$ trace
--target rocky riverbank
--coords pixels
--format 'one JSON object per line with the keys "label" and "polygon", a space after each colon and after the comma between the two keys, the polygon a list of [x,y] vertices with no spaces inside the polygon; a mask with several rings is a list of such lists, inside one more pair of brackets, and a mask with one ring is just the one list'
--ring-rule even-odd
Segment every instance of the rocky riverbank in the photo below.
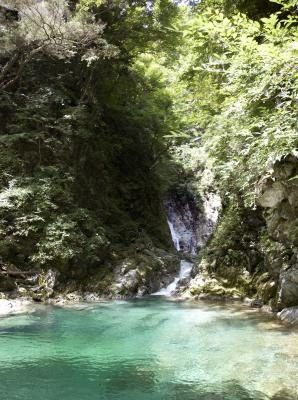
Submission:
{"label": "rocky riverbank", "polygon": [[74,303],[100,301],[104,299],[126,299],[146,296],[168,286],[179,272],[180,256],[191,256],[194,263],[191,277],[178,284],[177,298],[197,300],[217,300],[246,302],[249,306],[276,313],[282,321],[291,324],[297,324],[298,318],[297,306],[298,302],[297,246],[296,218],[298,193],[297,188],[297,156],[289,155],[274,164],[270,175],[261,179],[257,185],[257,198],[258,206],[255,210],[247,208],[237,199],[231,199],[221,207],[221,200],[218,193],[205,192],[201,196],[184,188],[172,192],[172,196],[166,202],[169,229],[175,249],[158,248],[149,238],[142,237],[129,246],[110,251],[105,261],[96,268],[36,268],[31,270],[19,268],[12,264],[0,263],[0,294],[3,314],[18,312],[28,306],[28,299],[37,302],[44,302],[62,306]]}
{"label": "rocky riverbank", "polygon": [[[298,242],[297,225],[297,210],[298,188],[297,190],[298,159],[296,154],[292,153],[275,161],[267,175],[259,179],[256,185],[256,203],[254,207],[246,205],[239,193],[232,193],[227,199],[221,194],[223,205],[217,225],[212,235],[200,252],[193,269],[192,276],[188,284],[182,291],[182,296],[188,298],[203,299],[208,298],[215,299],[222,298],[242,301],[247,298],[252,307],[264,308],[278,314],[281,319],[293,322],[297,319],[298,291],[297,246]],[[200,188],[202,184],[202,172],[193,175],[193,179]]]}
{"label": "rocky riverbank", "polygon": [[[43,302],[36,302],[30,298],[4,299],[0,299],[0,318],[7,317],[14,315],[25,314],[30,314],[35,312],[43,306],[50,305],[57,307],[79,309],[83,309],[97,302],[110,301],[112,300],[94,293],[84,293],[75,292],[53,297]],[[207,295],[199,299],[180,297],[173,297],[168,300],[199,302],[207,304],[224,303],[228,306],[232,304],[241,304],[247,307],[247,311],[253,308],[250,299],[246,299],[242,302],[235,298],[211,295]],[[272,313],[267,307],[263,307],[258,310],[264,314],[268,314],[275,315],[282,324],[289,327],[298,327],[298,307],[288,308],[279,313]]]}
{"label": "rocky riverbank", "polygon": [[148,243],[139,242],[125,250],[121,250],[118,254],[113,254],[109,261],[95,269],[91,269],[85,274],[77,274],[73,271],[65,271],[54,268],[29,270],[25,271],[12,265],[8,266],[3,265],[0,269],[0,297],[5,299],[28,298],[38,302],[44,302],[54,298],[63,298],[70,301],[79,299],[83,301],[96,300],[103,298],[111,298],[115,299],[139,297],[152,293],[170,282],[178,271],[180,260],[177,254],[153,246]]}

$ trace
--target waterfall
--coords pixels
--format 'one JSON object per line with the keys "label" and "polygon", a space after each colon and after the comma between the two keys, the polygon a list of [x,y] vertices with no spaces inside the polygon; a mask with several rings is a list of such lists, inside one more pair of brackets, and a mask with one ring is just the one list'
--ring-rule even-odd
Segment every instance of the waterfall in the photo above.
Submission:
{"label": "waterfall", "polygon": [[173,243],[177,251],[180,251],[180,247],[179,236],[175,230],[173,223],[168,220],[167,221],[170,231]]}
{"label": "waterfall", "polygon": [[168,216],[167,220],[173,243],[177,251],[181,251],[190,255],[196,255],[197,247],[197,234],[196,230],[197,220],[197,211],[194,203],[190,201],[183,204],[172,199],[166,203],[167,215]]}
{"label": "waterfall", "polygon": [[176,293],[178,286],[179,282],[190,277],[191,272],[193,265],[193,263],[183,260],[181,260],[180,264],[180,268],[179,275],[176,277],[174,279],[166,288],[163,288],[159,291],[152,294],[152,295],[161,296],[170,296]]}
{"label": "waterfall", "polygon": [[[217,194],[209,193],[202,197],[202,208],[199,213],[195,203],[191,196],[179,200],[175,199],[169,199],[166,203],[166,207],[168,219],[167,220],[172,240],[176,250],[189,256],[195,256],[200,249],[206,244],[216,225],[221,204],[220,198]],[[183,281],[190,278],[193,265],[194,264],[185,260],[181,260],[179,273],[167,287],[161,289],[151,295],[164,296],[171,296],[175,294]]]}
{"label": "waterfall", "polygon": [[[194,219],[190,207],[188,206],[181,211],[176,208],[174,202],[169,202],[167,206],[168,216],[168,220],[167,220],[173,243],[176,250],[180,252],[184,251],[191,255],[195,255],[197,243],[196,235],[196,231],[194,227]],[[179,273],[168,286],[152,294],[158,296],[173,296],[177,291],[179,284],[182,280],[190,278],[193,263],[189,262],[185,260],[181,260]]]}

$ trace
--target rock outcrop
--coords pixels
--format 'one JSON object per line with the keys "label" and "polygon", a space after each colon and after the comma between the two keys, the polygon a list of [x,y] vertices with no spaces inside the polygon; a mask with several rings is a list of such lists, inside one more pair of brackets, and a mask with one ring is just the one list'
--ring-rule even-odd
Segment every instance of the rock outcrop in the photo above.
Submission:
{"label": "rock outcrop", "polygon": [[291,308],[286,308],[284,309],[279,313],[278,314],[279,319],[282,321],[291,325],[298,325],[298,307],[289,307]]}
{"label": "rock outcrop", "polygon": [[200,252],[198,260],[193,270],[193,276],[184,294],[198,297],[249,298],[251,304],[256,308],[267,304],[272,311],[288,310],[280,314],[282,320],[291,318],[292,322],[297,316],[297,312],[292,308],[298,305],[298,161],[297,154],[291,154],[275,162],[271,172],[260,180],[257,185],[257,207],[252,208],[245,205],[240,195],[231,196],[225,199],[223,208],[219,222],[205,249]]}
{"label": "rock outcrop", "polygon": [[280,245],[280,252],[271,260],[271,274],[278,279],[278,294],[277,303],[279,309],[298,305],[298,159],[296,154],[291,154],[276,162],[270,175],[260,181],[258,187],[259,196],[258,199],[258,204],[265,209],[264,214],[269,238]]}
{"label": "rock outcrop", "polygon": [[200,205],[196,204],[195,198],[193,197],[192,193],[186,190],[183,194],[179,193],[172,196],[166,203],[168,222],[172,237],[173,242],[177,251],[191,255],[195,255],[205,246],[215,229],[221,207],[221,201],[220,197],[217,193],[209,192],[200,197]]}

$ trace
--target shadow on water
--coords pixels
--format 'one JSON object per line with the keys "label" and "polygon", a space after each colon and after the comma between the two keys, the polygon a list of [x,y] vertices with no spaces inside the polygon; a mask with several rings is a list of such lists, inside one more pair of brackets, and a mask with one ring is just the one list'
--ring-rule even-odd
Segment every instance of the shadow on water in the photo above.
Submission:
{"label": "shadow on water", "polygon": [[117,362],[111,362],[96,364],[84,362],[75,359],[69,360],[57,358],[53,359],[44,359],[42,363],[24,363],[20,366],[5,367],[1,365],[0,372],[0,377],[2,384],[0,388],[0,398],[7,400],[55,400],[59,399],[68,400],[204,400],[298,400],[295,396],[285,390],[281,391],[270,397],[261,392],[249,390],[240,385],[237,380],[229,381],[219,385],[211,385],[204,382],[175,382],[170,379],[160,382],[158,379],[157,366],[153,361],[148,363],[148,360],[127,360],[121,363]]}
{"label": "shadow on water", "polygon": [[[285,390],[272,394],[277,390],[283,388],[294,390],[291,379],[286,379],[294,368],[287,369],[295,355],[291,347],[293,342],[284,337],[289,331],[275,323],[273,319],[256,311],[251,312],[242,306],[211,303],[196,303],[158,299],[141,299],[127,302],[113,302],[95,305],[79,313],[75,310],[47,308],[31,316],[12,317],[0,323],[0,400],[189,400],[298,400],[296,395]],[[267,352],[270,348],[267,341],[272,337],[272,346],[277,346],[269,359],[269,372],[262,376],[263,367],[268,368],[262,359],[242,359],[249,366],[248,371],[252,375],[243,381],[242,375],[248,376],[246,371],[237,373],[237,366],[232,359],[235,344],[240,343],[240,348],[248,336],[257,334],[259,338],[256,343],[261,352],[264,346],[263,337],[257,330],[264,331],[264,326],[278,331],[277,335],[270,333],[264,336]],[[225,344],[222,340],[223,332],[232,345],[222,359],[217,354]],[[275,380],[274,376],[279,381],[275,386],[254,385],[255,381]],[[230,372],[221,375],[219,368],[224,371],[226,361],[229,368],[229,357],[231,357]],[[275,366],[280,360],[285,368],[284,376]],[[210,358],[214,361],[210,368],[204,357]],[[254,389],[260,389],[265,392],[250,390],[249,381]],[[289,351],[283,353],[284,346],[289,344]],[[241,355],[237,354],[236,361],[241,361]],[[252,347],[253,354],[258,350]],[[191,342],[192,337],[199,340]]]}

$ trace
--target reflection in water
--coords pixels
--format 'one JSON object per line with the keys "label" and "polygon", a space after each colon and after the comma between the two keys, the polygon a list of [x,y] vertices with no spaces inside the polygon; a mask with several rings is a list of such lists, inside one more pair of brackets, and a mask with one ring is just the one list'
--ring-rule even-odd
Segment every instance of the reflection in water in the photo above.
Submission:
{"label": "reflection in water", "polygon": [[260,316],[257,312],[248,312],[239,307],[223,307],[219,305],[176,302],[149,299],[139,301],[106,303],[68,310],[45,307],[34,315],[0,319],[0,399],[9,400],[167,400],[297,400],[297,332],[285,329],[269,318]]}

